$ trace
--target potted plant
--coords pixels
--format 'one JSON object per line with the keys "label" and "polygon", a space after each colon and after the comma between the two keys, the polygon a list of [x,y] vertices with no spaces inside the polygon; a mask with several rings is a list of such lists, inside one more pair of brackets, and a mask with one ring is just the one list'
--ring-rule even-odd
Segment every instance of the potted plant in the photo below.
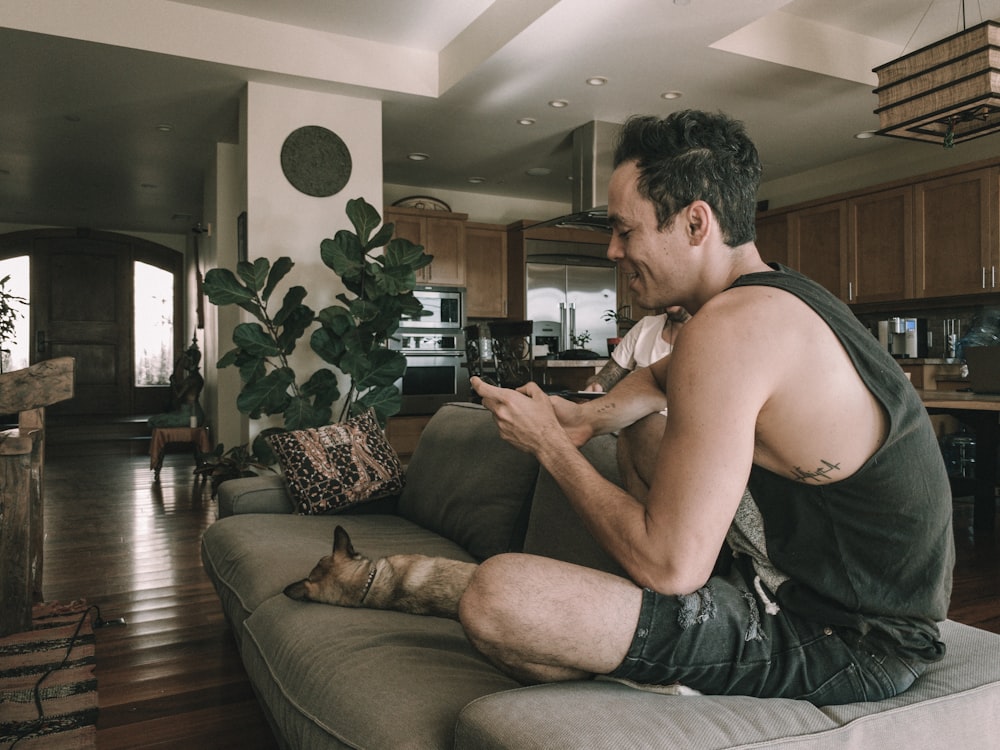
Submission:
{"label": "potted plant", "polygon": [[[333,406],[342,397],[334,367],[348,377],[349,386],[336,422],[373,409],[381,425],[401,408],[401,396],[394,383],[405,373],[406,357],[386,345],[403,318],[418,318],[423,308],[413,295],[417,270],[429,264],[433,258],[407,239],[393,238],[394,224],[381,225],[381,215],[362,198],[348,201],[346,211],[355,231],[341,230],[320,244],[321,261],[338,275],[346,291],[336,296],[338,302],[316,313],[303,302],[308,293],[302,285],[289,287],[276,311],[270,311],[279,284],[295,264],[286,256],[271,262],[266,258],[239,263],[235,273],[222,267],[207,271],[203,286],[210,302],[216,305],[236,304],[257,319],[236,325],[232,336],[235,347],[220,358],[217,367],[238,366],[243,384],[236,403],[239,410],[253,419],[266,415],[282,415],[283,426],[262,431],[255,440],[251,454],[238,456],[240,464],[272,464],[276,461],[264,438],[276,432],[322,426],[333,421]],[[288,360],[301,338],[311,329],[309,344],[315,353],[332,367],[321,367],[301,381]]]}
{"label": "potted plant", "polygon": [[10,350],[3,348],[4,342],[16,343],[15,334],[16,330],[15,326],[17,320],[22,314],[14,305],[26,305],[28,300],[8,292],[5,287],[12,276],[8,275],[0,280],[0,373],[4,372],[4,363],[5,355],[10,355]]}

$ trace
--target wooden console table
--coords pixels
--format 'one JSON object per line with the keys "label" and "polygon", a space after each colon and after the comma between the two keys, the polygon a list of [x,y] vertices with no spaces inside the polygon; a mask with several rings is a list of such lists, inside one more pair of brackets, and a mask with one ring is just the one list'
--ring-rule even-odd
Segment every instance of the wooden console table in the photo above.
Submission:
{"label": "wooden console table", "polygon": [[992,534],[995,528],[996,502],[995,488],[998,482],[997,469],[997,451],[1000,440],[1000,394],[976,394],[969,392],[926,390],[917,390],[928,412],[950,414],[966,424],[976,433],[976,457],[973,522],[973,527],[976,532]]}
{"label": "wooden console table", "polygon": [[0,431],[0,636],[30,630],[33,602],[42,601],[44,525],[44,460],[45,407],[73,397],[75,359],[64,357],[40,362],[28,368],[0,374],[0,414],[18,414],[18,428]]}

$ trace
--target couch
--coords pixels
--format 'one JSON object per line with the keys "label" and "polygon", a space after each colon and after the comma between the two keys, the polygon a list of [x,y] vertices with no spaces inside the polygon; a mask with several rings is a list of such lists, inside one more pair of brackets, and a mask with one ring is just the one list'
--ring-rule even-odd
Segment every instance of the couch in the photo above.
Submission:
{"label": "couch", "polygon": [[[282,594],[284,586],[305,576],[331,547],[335,525],[344,525],[358,551],[372,558],[409,551],[475,562],[511,549],[534,553],[615,572],[619,570],[586,532],[551,477],[531,458],[501,441],[488,411],[472,404],[448,404],[430,420],[407,467],[406,484],[398,498],[381,499],[337,515],[305,516],[294,514],[282,479],[277,476],[230,480],[219,487],[219,519],[205,531],[202,547],[204,566],[218,592],[248,674],[280,745],[288,749],[361,748],[392,750],[419,748],[578,750],[582,748],[996,748],[1000,742],[1000,636],[950,621],[941,627],[948,654],[903,695],[886,701],[819,708],[803,701],[741,697],[659,695],[602,680],[523,686],[496,670],[468,642],[458,621],[293,601]],[[603,475],[616,480],[614,437],[604,435],[589,442],[583,451]]]}

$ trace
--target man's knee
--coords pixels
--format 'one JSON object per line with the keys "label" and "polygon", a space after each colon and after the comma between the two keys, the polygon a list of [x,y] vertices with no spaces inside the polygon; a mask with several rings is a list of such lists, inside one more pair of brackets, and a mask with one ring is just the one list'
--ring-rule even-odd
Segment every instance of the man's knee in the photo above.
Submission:
{"label": "man's knee", "polygon": [[512,576],[516,574],[516,554],[503,554],[489,558],[479,565],[459,603],[459,618],[471,642],[480,649],[499,642],[505,630],[505,626],[507,606],[513,591],[510,581]]}

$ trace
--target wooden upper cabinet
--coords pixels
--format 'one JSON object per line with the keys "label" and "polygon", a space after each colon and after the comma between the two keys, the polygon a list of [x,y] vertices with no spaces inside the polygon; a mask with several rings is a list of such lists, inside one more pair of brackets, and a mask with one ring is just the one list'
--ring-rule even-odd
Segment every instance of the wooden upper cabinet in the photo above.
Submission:
{"label": "wooden upper cabinet", "polygon": [[917,297],[941,297],[981,293],[998,288],[995,216],[997,199],[996,168],[985,168],[917,183],[914,187],[915,213],[915,280]]}
{"label": "wooden upper cabinet", "polygon": [[756,245],[762,259],[766,262],[776,262],[790,267],[789,229],[788,214],[783,213],[774,215],[766,215],[758,218],[756,222]]}
{"label": "wooden upper cabinet", "polygon": [[466,260],[467,318],[507,318],[507,231],[505,226],[473,223],[467,223],[466,228]]}
{"label": "wooden upper cabinet", "polygon": [[848,203],[849,227],[848,284],[847,302],[856,303],[910,299],[914,296],[913,267],[913,186],[906,186],[851,199]]}
{"label": "wooden upper cabinet", "polygon": [[837,201],[832,203],[794,211],[788,214],[790,265],[843,299],[847,300],[847,201]]}
{"label": "wooden upper cabinet", "polygon": [[423,283],[456,286],[464,286],[466,282],[466,271],[465,224],[468,214],[463,214],[398,207],[385,208],[384,220],[395,224],[394,236],[404,238],[424,247],[426,252],[434,256],[433,262],[417,272],[418,281]]}

